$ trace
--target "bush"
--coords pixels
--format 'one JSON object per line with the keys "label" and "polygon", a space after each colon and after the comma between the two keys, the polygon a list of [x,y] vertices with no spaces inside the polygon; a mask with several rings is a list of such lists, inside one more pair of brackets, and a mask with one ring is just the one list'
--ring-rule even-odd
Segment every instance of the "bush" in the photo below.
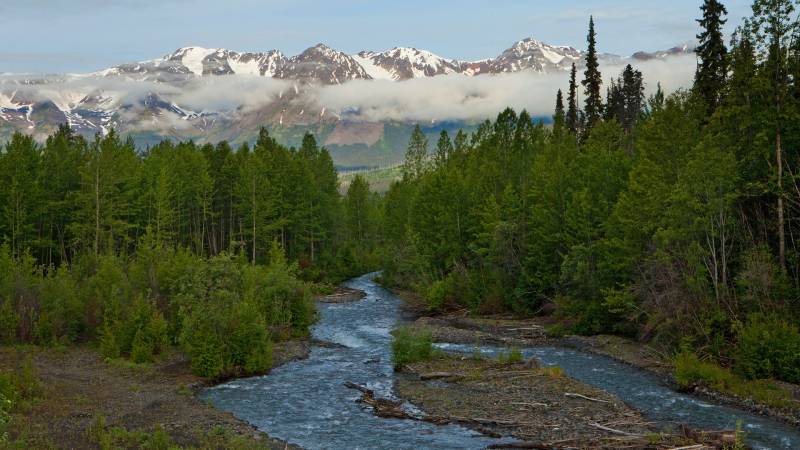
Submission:
{"label": "bush", "polygon": [[76,342],[86,328],[84,303],[81,298],[82,294],[74,277],[68,268],[64,267],[55,270],[50,270],[47,276],[42,279],[39,293],[40,307],[38,318],[34,326],[34,333],[35,341],[41,345],[47,345],[68,344]]}
{"label": "bush", "polygon": [[153,358],[154,348],[153,344],[147,336],[146,331],[141,327],[137,332],[134,337],[130,354],[130,357],[132,361],[138,364],[149,362],[152,362]]}
{"label": "bush", "polygon": [[454,289],[453,276],[449,276],[443,279],[435,281],[427,290],[425,297],[428,311],[433,312],[437,312],[442,310],[449,303],[452,298],[452,293]]}
{"label": "bush", "polygon": [[224,371],[223,349],[221,344],[212,338],[198,344],[193,347],[193,351],[191,355],[191,366],[192,372],[199,376],[211,378],[219,377]]}
{"label": "bush", "polygon": [[116,335],[111,319],[105,320],[101,331],[100,340],[100,353],[104,358],[113,359],[120,357],[120,347],[117,341]]}
{"label": "bush", "polygon": [[9,298],[4,299],[0,298],[0,344],[13,344],[16,340],[16,334],[18,319],[16,312],[14,309],[12,300]]}
{"label": "bush", "polygon": [[774,378],[794,383],[800,383],[800,333],[796,327],[781,319],[776,316],[766,316],[762,314],[756,314],[751,317],[746,326],[742,327],[739,333],[737,345],[735,351],[735,369],[738,374],[749,379],[755,379]]}
{"label": "bush", "polygon": [[429,332],[420,332],[408,327],[402,327],[395,330],[393,334],[392,348],[394,365],[395,369],[398,369],[405,365],[417,362],[430,360],[434,355],[432,336]]}
{"label": "bush", "polygon": [[506,352],[501,352],[497,358],[499,363],[504,364],[515,364],[519,363],[523,361],[523,355],[521,351],[517,348],[513,348]]}
{"label": "bush", "polygon": [[674,374],[676,382],[683,388],[689,388],[696,384],[702,384],[721,392],[734,395],[745,399],[749,398],[775,407],[790,407],[794,406],[790,393],[770,382],[762,380],[750,381],[741,379],[729,370],[709,361],[703,361],[695,354],[687,349],[683,349],[674,359],[675,370]]}

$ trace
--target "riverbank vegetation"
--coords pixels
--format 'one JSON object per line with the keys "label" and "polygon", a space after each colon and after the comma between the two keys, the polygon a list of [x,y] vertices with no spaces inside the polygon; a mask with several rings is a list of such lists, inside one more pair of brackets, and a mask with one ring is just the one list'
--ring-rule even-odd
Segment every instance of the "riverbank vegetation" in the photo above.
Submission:
{"label": "riverbank vegetation", "polygon": [[[383,234],[388,251],[383,280],[390,285],[411,287],[424,298],[430,311],[466,309],[474,313],[554,314],[564,332],[583,334],[615,333],[647,341],[669,355],[685,348],[705,363],[724,366],[743,379],[773,378],[797,383],[799,361],[800,275],[797,172],[800,156],[795,145],[800,141],[800,49],[795,38],[800,30],[792,1],[754,1],[753,14],[740,25],[729,44],[721,39],[726,10],[718,1],[703,2],[695,86],[666,96],[653,80],[629,66],[620,75],[598,73],[595,27],[591,22],[583,82],[574,70],[572,80],[556,97],[553,127],[533,123],[528,113],[508,109],[470,135],[442,136],[431,150],[422,133],[416,131],[409,145],[403,179],[393,184],[385,196]],[[645,97],[645,82],[653,93]]]}
{"label": "riverbank vegetation", "polygon": [[[227,144],[199,146],[165,141],[142,152],[114,132],[87,141],[64,125],[43,144],[16,133],[0,153],[0,346],[30,345],[58,348],[89,345],[113,365],[152,365],[169,358],[176,351],[188,356],[192,372],[209,380],[263,373],[272,368],[274,343],[306,337],[316,317],[311,295],[348,277],[378,269],[375,247],[370,244],[376,198],[362,178],[356,177],[344,195],[339,194],[337,176],[329,154],[308,134],[299,150],[278,145],[264,130],[252,148],[245,144],[235,151]],[[11,417],[4,405],[1,415],[3,427]]]}

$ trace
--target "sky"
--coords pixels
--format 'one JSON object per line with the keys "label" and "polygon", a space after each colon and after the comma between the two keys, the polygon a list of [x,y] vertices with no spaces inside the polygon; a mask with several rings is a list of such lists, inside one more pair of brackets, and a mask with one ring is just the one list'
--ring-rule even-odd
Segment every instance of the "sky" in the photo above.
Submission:
{"label": "sky", "polygon": [[[530,37],[556,45],[569,45],[583,50],[589,15],[594,15],[598,34],[598,46],[602,52],[629,55],[638,50],[656,51],[693,41],[697,28],[694,20],[699,14],[699,0],[322,0],[0,0],[0,29],[5,39],[0,49],[0,73],[78,73],[94,71],[123,63],[156,58],[182,47],[193,45],[242,51],[262,51],[277,49],[290,56],[321,42],[349,54],[364,50],[383,50],[397,46],[411,46],[428,50],[449,58],[475,60],[497,56],[517,40]],[[723,0],[729,11],[728,31],[732,31],[750,11],[750,0]]]}

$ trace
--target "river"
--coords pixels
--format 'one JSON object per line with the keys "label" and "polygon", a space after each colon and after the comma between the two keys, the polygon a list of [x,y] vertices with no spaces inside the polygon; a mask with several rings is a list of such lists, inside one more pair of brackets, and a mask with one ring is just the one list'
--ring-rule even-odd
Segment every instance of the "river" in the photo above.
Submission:
{"label": "river", "polygon": [[[313,348],[308,359],[284,364],[266,376],[236,380],[204,390],[201,397],[275,437],[308,449],[478,449],[499,442],[457,425],[439,426],[416,421],[376,418],[368,408],[355,402],[361,394],[343,386],[343,381],[352,381],[375,390],[376,396],[391,397],[393,381],[389,332],[402,318],[397,297],[374,282],[374,273],[351,280],[345,285],[366,292],[366,297],[358,302],[343,304],[319,304],[319,320],[312,330],[313,338],[340,344],[347,348]],[[748,435],[748,443],[758,449],[791,449],[800,447],[800,430],[771,420],[707,402],[674,391],[659,378],[606,357],[555,347],[534,347],[522,350],[526,356],[536,356],[544,365],[561,366],[572,377],[615,394],[629,405],[642,411],[649,420],[665,425],[680,423],[703,429],[733,429],[739,420]],[[444,350],[459,352],[474,352],[473,347],[450,344],[437,344]],[[499,352],[500,348],[482,347],[481,351],[490,355]]]}

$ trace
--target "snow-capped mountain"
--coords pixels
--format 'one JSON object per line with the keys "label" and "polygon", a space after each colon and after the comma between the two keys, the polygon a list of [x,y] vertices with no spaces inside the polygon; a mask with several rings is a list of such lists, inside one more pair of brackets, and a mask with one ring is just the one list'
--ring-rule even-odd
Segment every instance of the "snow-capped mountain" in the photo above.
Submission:
{"label": "snow-capped mountain", "polygon": [[371,78],[363,67],[351,56],[333,49],[322,44],[319,44],[287,60],[277,68],[274,78],[312,82],[316,81],[325,84],[339,84],[353,80]]}
{"label": "snow-capped mountain", "polygon": [[486,63],[486,72],[495,74],[500,73],[517,72],[525,70],[531,70],[541,73],[545,73],[570,70],[572,63],[580,64],[584,56],[582,52],[572,47],[564,46],[554,46],[530,38],[517,42],[498,57]]}
{"label": "snow-capped mountain", "polygon": [[[185,47],[161,58],[142,62],[124,64],[99,72],[103,76],[125,76],[148,81],[173,82],[192,76],[250,75],[325,84],[341,84],[348,81],[373,79],[398,81],[454,74],[470,76],[530,71],[545,73],[568,71],[573,63],[580,67],[585,57],[584,52],[569,46],[555,46],[530,38],[516,42],[497,57],[476,61],[461,61],[440,56],[429,51],[406,47],[396,47],[382,52],[364,51],[349,55],[319,43],[298,55],[288,58],[276,50],[259,53],[248,52],[242,53],[225,49],[210,49],[199,47]],[[600,55],[601,62],[620,63],[627,59],[646,60],[668,57],[692,52],[693,48],[685,46],[652,53],[638,52],[628,58],[609,54]]]}
{"label": "snow-capped mountain", "polygon": [[126,76],[143,80],[169,82],[190,75],[200,76],[213,75],[250,75],[274,77],[279,67],[284,67],[286,59],[281,52],[274,50],[261,53],[241,53],[225,49],[208,49],[200,47],[183,47],[170,54],[158,59],[134,63],[127,63],[97,73],[103,76]]}
{"label": "snow-capped mountain", "polygon": [[430,77],[463,72],[459,61],[446,59],[431,52],[413,48],[397,47],[383,52],[374,52],[362,51],[353,57],[363,66],[371,78],[398,81],[416,78]]}
{"label": "snow-capped mountain", "polygon": [[[261,52],[240,52],[219,48],[185,47],[156,59],[122,64],[95,73],[39,76],[0,74],[0,140],[6,140],[15,130],[31,134],[41,140],[65,122],[83,135],[105,134],[112,128],[132,136],[141,144],[148,144],[166,137],[211,142],[222,140],[241,142],[254,137],[262,125],[286,132],[288,139],[302,129],[334,133],[330,145],[378,145],[376,139],[400,138],[396,131],[381,137],[382,123],[367,126],[357,123],[362,112],[356,107],[327,108],[314,95],[316,86],[339,85],[355,81],[386,80],[399,83],[408,80],[444,76],[476,77],[527,71],[536,74],[567,72],[573,64],[582,66],[585,53],[569,46],[556,46],[528,38],[515,43],[496,57],[477,61],[460,61],[415,48],[397,47],[384,51],[364,51],[351,55],[320,44],[288,58],[277,50]],[[693,52],[692,48],[685,46],[652,53],[639,52],[629,57],[600,55],[601,65],[663,59]],[[284,83],[264,83],[256,78],[273,78]],[[238,97],[229,102],[234,90]],[[204,101],[193,101],[199,96]]]}

